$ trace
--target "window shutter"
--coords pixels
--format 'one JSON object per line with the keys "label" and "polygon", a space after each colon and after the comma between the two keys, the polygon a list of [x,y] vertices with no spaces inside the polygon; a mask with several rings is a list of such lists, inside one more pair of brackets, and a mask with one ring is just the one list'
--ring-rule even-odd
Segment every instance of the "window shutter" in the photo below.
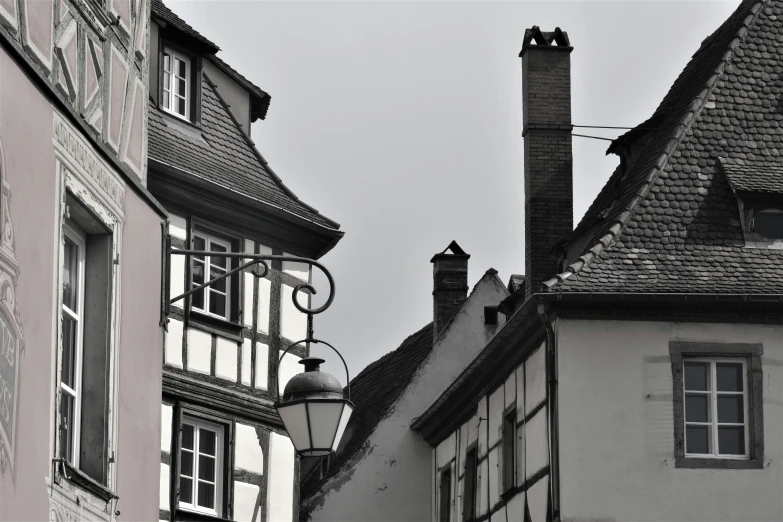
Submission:
{"label": "window shutter", "polygon": [[178,400],[174,409],[174,423],[175,429],[173,431],[174,442],[171,457],[170,482],[170,511],[173,521],[173,517],[179,504],[180,494],[180,458],[182,438],[183,416],[181,403]]}
{"label": "window shutter", "polygon": [[108,416],[109,404],[110,346],[113,270],[112,247],[112,234],[89,234],[86,243],[85,275],[83,352],[80,458],[80,470],[104,486],[108,484]]}

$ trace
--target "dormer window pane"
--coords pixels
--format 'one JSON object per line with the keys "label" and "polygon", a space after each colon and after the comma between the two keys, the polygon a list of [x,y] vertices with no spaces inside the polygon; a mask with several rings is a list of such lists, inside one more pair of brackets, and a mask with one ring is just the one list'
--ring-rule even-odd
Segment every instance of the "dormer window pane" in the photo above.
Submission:
{"label": "dormer window pane", "polygon": [[767,239],[783,239],[783,210],[775,208],[768,208],[754,211],[753,226],[753,232]]}
{"label": "dormer window pane", "polygon": [[169,49],[165,49],[163,53],[163,87],[161,105],[163,109],[177,116],[187,119],[189,119],[189,95],[191,72],[190,74],[191,63],[190,59]]}

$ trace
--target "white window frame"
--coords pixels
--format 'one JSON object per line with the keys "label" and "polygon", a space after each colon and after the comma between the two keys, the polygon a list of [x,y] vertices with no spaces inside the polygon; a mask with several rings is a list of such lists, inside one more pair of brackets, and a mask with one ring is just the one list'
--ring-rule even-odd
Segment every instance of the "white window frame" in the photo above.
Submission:
{"label": "white window frame", "polygon": [[[749,422],[749,394],[747,378],[747,358],[707,357],[683,357],[683,401],[682,405],[683,411],[683,437],[686,458],[702,458],[736,460],[746,460],[750,459]],[[718,454],[718,426],[740,426],[740,423],[718,423],[718,417],[717,400],[719,395],[742,395],[743,401],[744,455]],[[741,364],[743,392],[735,392],[717,391],[716,367],[718,363]],[[694,363],[709,363],[709,390],[704,391],[694,390],[687,390],[685,382],[685,364]],[[711,453],[704,454],[687,452],[687,426],[710,426],[710,435]],[[710,418],[709,422],[688,422],[686,412],[687,396],[700,394],[709,396]]]}
{"label": "white window frame", "polygon": [[[163,89],[160,98],[160,106],[167,112],[179,118],[190,121],[191,105],[192,73],[192,66],[191,59],[180,53],[175,51],[168,47],[164,47],[161,57],[162,64],[161,71]],[[177,79],[182,78],[173,73],[176,69],[174,66],[176,60],[183,62],[185,65],[185,93],[183,97],[175,93],[175,84]],[[176,109],[175,98],[181,98],[185,100],[185,114],[180,114]],[[169,57],[169,70],[166,70],[165,63],[165,58],[167,54]],[[165,104],[164,93],[168,94],[168,104]],[[165,80],[168,73],[168,82]]]}
{"label": "white window frame", "polygon": [[[188,503],[181,500],[182,496],[180,491],[179,509],[218,516],[222,516],[223,488],[224,441],[225,431],[225,426],[186,415],[182,416],[182,429],[186,425],[192,426],[194,431],[193,440],[193,474],[190,478],[192,483],[192,503]],[[215,493],[214,500],[214,509],[198,506],[198,491],[199,473],[198,464],[200,431],[202,428],[216,432],[215,466],[214,489]],[[183,448],[180,443],[180,459],[183,451],[191,451]],[[179,483],[182,473],[180,468],[179,476],[175,478]]]}
{"label": "white window frame", "polygon": [[[75,227],[63,224],[62,260],[64,269],[65,237],[77,247],[77,313],[67,307],[61,297],[61,333],[65,331],[62,325],[65,314],[76,322],[76,338],[73,357],[74,373],[74,389],[63,383],[63,363],[64,351],[61,343],[60,356],[60,393],[69,395],[74,398],[73,410],[73,426],[68,427],[71,438],[71,451],[72,457],[69,461],[73,466],[78,468],[79,464],[82,391],[83,337],[84,315],[85,264],[86,254],[86,235]],[[62,423],[61,401],[57,402],[58,414]]]}
{"label": "white window frame", "polygon": [[[231,291],[232,275],[225,279],[226,283],[225,302],[226,302],[225,315],[222,315],[210,312],[210,306],[211,292],[214,287],[212,286],[205,288],[200,292],[203,296],[203,309],[192,305],[192,309],[209,316],[218,318],[227,321],[231,321],[231,314],[232,310],[231,301]],[[233,251],[231,242],[199,230],[193,232],[194,241],[197,238],[204,241],[204,251],[210,251],[212,243],[225,247],[228,254]],[[211,256],[207,255],[203,259],[204,269],[204,278],[202,284],[211,280]],[[226,268],[218,267],[216,269],[226,272],[231,270],[230,258],[224,257]],[[203,262],[193,255],[193,264]],[[191,281],[191,288],[195,284]]]}

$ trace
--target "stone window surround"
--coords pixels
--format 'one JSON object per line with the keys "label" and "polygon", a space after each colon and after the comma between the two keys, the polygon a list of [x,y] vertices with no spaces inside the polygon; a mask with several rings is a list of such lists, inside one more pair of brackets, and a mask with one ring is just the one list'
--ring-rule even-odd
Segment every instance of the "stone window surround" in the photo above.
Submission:
{"label": "stone window surround", "polygon": [[[702,342],[671,341],[668,346],[671,358],[673,381],[674,442],[675,467],[695,469],[763,469],[764,455],[762,379],[763,375],[761,361],[763,353],[763,344],[757,343]],[[691,355],[701,357],[711,356],[744,358],[747,362],[749,458],[740,460],[734,459],[686,457],[684,443],[684,402],[683,379],[683,358]]]}

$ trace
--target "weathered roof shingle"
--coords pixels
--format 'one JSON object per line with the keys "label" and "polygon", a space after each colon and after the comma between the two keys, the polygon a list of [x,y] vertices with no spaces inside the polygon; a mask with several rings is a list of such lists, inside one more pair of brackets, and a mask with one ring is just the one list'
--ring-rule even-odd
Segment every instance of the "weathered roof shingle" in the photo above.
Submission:
{"label": "weathered roof shingle", "polygon": [[772,176],[781,163],[783,122],[780,100],[783,93],[783,1],[746,1],[700,46],[650,120],[616,141],[609,151],[621,149],[626,141],[647,140],[637,160],[625,172],[619,167],[599,194],[574,233],[592,235],[580,257],[564,272],[544,284],[545,290],[559,292],[620,292],[783,293],[783,251],[745,247],[736,198],[717,160],[724,157],[730,163],[752,163]]}

